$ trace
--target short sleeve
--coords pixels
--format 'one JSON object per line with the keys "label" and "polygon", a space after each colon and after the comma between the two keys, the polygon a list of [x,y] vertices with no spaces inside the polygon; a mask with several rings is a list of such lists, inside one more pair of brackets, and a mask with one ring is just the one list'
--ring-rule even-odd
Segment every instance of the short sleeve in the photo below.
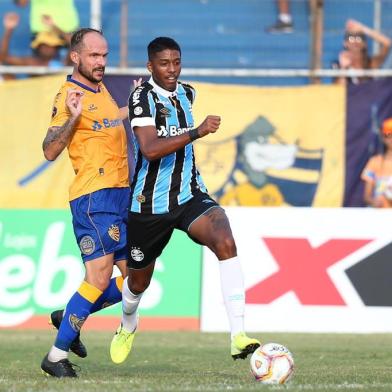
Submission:
{"label": "short sleeve", "polygon": [[194,103],[196,96],[196,92],[194,88],[190,85],[185,83],[182,83],[182,85],[185,91],[187,98],[193,106],[193,102]]}
{"label": "short sleeve", "polygon": [[128,104],[129,110],[129,119],[132,129],[136,126],[148,126],[152,125],[155,126],[155,108],[150,86],[146,81],[145,83],[135,89],[130,95]]}
{"label": "short sleeve", "polygon": [[65,103],[66,96],[66,92],[63,88],[55,97],[52,109],[52,116],[50,124],[50,127],[55,126],[62,126],[68,120],[69,116],[70,115]]}

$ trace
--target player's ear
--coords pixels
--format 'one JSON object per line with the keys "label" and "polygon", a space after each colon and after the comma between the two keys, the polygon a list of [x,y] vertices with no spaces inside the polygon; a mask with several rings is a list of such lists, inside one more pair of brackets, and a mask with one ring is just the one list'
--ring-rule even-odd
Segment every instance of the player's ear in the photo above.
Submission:
{"label": "player's ear", "polygon": [[147,64],[147,68],[150,73],[152,73],[152,65],[150,61],[148,61]]}
{"label": "player's ear", "polygon": [[70,58],[73,63],[78,64],[79,64],[79,56],[77,52],[75,51],[71,51],[70,54]]}

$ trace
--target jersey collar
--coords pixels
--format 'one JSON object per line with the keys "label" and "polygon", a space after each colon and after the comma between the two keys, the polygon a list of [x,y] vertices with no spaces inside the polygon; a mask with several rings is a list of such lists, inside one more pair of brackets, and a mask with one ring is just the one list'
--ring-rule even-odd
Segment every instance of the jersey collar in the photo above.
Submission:
{"label": "jersey collar", "polygon": [[97,93],[101,91],[101,88],[99,84],[97,90],[95,90],[88,86],[72,78],[72,75],[67,75],[67,81],[71,82],[83,88],[84,89],[94,93]]}
{"label": "jersey collar", "polygon": [[178,95],[178,91],[179,87],[178,82],[175,91],[169,91],[164,89],[155,83],[155,82],[151,76],[149,80],[150,81],[148,81],[160,95],[162,95],[167,98],[170,98]]}

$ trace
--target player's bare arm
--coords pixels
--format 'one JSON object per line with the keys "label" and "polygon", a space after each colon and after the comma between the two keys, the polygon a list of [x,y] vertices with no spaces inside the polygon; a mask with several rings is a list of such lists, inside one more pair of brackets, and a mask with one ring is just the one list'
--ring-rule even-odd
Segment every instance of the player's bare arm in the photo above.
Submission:
{"label": "player's bare arm", "polygon": [[221,120],[220,116],[212,115],[208,115],[206,118],[197,128],[193,129],[186,133],[180,135],[167,138],[158,138],[157,134],[157,130],[154,126],[136,127],[135,126],[134,131],[139,143],[141,151],[145,158],[151,161],[161,158],[178,150],[196,139],[201,138],[211,133],[215,133],[219,128]]}
{"label": "player's bare arm", "polygon": [[82,97],[83,93],[79,90],[71,89],[67,91],[66,105],[70,113],[70,116],[66,122],[61,126],[50,127],[48,130],[42,146],[43,147],[44,155],[47,160],[52,161],[56,159],[68,144],[72,136],[75,126],[78,121],[82,111]]}

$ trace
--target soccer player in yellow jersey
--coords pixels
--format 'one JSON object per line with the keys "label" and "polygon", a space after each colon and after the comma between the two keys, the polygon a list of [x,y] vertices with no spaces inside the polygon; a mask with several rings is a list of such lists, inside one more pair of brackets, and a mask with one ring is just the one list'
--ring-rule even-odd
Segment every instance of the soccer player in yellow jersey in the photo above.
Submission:
{"label": "soccer player in yellow jersey", "polygon": [[[70,159],[76,176],[70,187],[69,197],[75,236],[79,245],[86,272],[84,280],[69,301],[64,312],[60,311],[53,312],[51,316],[52,322],[59,330],[54,344],[41,363],[41,368],[45,374],[55,377],[77,377],[72,363],[68,359],[69,349],[81,357],[87,356],[86,349],[79,339],[80,329],[90,314],[106,306],[120,301],[123,278],[126,274],[126,218],[129,193],[126,133],[122,121],[128,114],[128,107],[119,108],[102,82],[108,53],[108,45],[101,32],[90,28],[83,28],[74,33],[71,40],[70,57],[74,65],[73,73],[67,79],[56,96],[54,103],[51,123],[43,143],[43,149],[46,159],[52,161],[67,147]],[[120,269],[122,276],[111,279],[114,263]]]}

